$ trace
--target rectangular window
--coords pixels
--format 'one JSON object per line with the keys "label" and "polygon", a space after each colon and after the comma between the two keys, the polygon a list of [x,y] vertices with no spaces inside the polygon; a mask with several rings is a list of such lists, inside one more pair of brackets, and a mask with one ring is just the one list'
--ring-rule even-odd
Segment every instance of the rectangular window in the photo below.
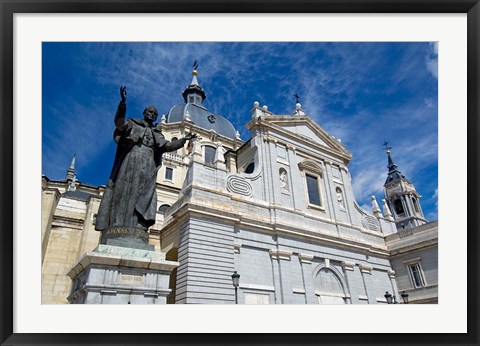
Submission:
{"label": "rectangular window", "polygon": [[410,276],[412,280],[414,287],[421,287],[425,286],[425,282],[420,264],[421,263],[416,263],[408,266],[409,270]]}
{"label": "rectangular window", "polygon": [[165,175],[165,180],[173,181],[171,180],[173,180],[173,168],[167,167],[166,166]]}
{"label": "rectangular window", "polygon": [[318,181],[318,177],[313,176],[309,175],[306,175],[307,187],[309,202],[311,204],[321,206],[320,192],[319,189]]}
{"label": "rectangular window", "polygon": [[206,164],[213,164],[214,162],[216,152],[216,148],[211,146],[206,146],[204,147],[205,153],[205,158],[204,160]]}

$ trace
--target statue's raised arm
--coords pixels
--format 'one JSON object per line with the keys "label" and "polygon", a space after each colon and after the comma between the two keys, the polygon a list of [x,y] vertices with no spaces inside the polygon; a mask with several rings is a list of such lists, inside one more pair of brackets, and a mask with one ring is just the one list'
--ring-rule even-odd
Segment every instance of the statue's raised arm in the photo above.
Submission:
{"label": "statue's raised arm", "polygon": [[126,86],[120,86],[120,94],[122,102],[126,102],[127,93],[126,88]]}
{"label": "statue's raised arm", "polygon": [[127,95],[126,86],[120,86],[120,92],[121,100],[118,106],[116,114],[114,120],[115,126],[117,130],[123,130],[125,126],[126,106],[126,101]]}

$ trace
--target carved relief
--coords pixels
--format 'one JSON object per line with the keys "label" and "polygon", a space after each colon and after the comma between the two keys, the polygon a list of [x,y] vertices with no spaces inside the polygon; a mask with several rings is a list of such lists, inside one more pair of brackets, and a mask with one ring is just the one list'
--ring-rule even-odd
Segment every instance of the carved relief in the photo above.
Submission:
{"label": "carved relief", "polygon": [[234,175],[227,177],[227,190],[230,192],[235,193],[249,197],[252,196],[253,192],[252,186],[244,179],[240,177]]}
{"label": "carved relief", "polygon": [[282,192],[288,192],[288,178],[287,173],[284,169],[280,169],[279,180],[280,178],[280,185]]}

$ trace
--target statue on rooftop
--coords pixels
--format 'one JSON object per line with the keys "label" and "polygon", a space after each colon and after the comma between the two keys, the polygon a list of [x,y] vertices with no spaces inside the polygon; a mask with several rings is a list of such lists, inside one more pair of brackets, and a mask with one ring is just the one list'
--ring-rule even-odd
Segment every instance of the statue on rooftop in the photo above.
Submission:
{"label": "statue on rooftop", "polygon": [[148,228],[155,223],[157,207],[156,182],[158,169],[162,166],[162,153],[174,151],[184,146],[186,142],[195,138],[196,134],[189,134],[179,140],[167,141],[164,137],[159,127],[154,124],[159,114],[155,106],[148,106],[143,113],[144,119],[126,119],[126,102],[127,92],[125,86],[120,86],[120,93],[121,98],[114,120],[115,126],[114,139],[117,144],[117,148],[113,166],[97,215],[95,229],[102,232],[101,243],[111,245],[138,248],[148,248]]}

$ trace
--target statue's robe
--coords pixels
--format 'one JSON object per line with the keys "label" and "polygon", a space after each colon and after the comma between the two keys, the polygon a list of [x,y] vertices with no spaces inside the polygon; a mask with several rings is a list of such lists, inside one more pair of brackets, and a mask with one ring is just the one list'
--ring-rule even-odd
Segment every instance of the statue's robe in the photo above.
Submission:
{"label": "statue's robe", "polygon": [[126,107],[125,103],[120,102],[115,119],[116,129],[114,133],[114,137],[117,147],[114,164],[97,214],[95,229],[101,231],[108,227],[116,226],[121,227],[134,227],[146,230],[155,223],[157,207],[156,182],[157,172],[161,165],[162,153],[173,151],[183,147],[186,141],[184,138],[171,142],[166,140],[159,129],[149,125],[144,119],[125,119]]}

